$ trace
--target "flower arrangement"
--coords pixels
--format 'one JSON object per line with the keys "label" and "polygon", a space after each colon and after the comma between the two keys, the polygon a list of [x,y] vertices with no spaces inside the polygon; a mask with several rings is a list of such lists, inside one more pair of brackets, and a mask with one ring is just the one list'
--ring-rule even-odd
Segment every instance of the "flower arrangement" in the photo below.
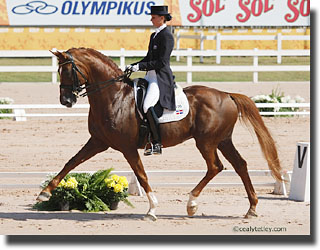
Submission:
{"label": "flower arrangement", "polygon": [[[13,104],[14,102],[14,100],[8,97],[0,97],[0,104]],[[12,109],[0,109],[0,113],[7,114],[8,114],[12,113]],[[8,117],[0,117],[0,119],[4,119]]]}
{"label": "flower arrangement", "polygon": [[[303,98],[298,95],[294,98],[293,97],[292,99],[290,95],[285,96],[283,92],[281,92],[277,87],[276,89],[271,91],[273,92],[269,95],[258,95],[251,98],[255,103],[301,103],[305,101],[304,98]],[[288,107],[281,107],[279,108],[259,108],[260,113],[261,112],[271,112],[275,111],[277,112],[298,111],[299,109],[300,108]]]}
{"label": "flower arrangement", "polygon": [[[53,211],[62,210],[70,210],[74,209],[88,212],[109,211],[117,208],[117,204],[121,201],[125,202],[129,206],[134,207],[128,199],[128,182],[125,176],[111,175],[112,169],[99,171],[93,174],[83,173],[78,173],[68,174],[59,184],[57,188],[53,191],[49,201],[39,202],[34,205],[34,209],[41,210]],[[53,175],[41,185],[45,187],[53,177]]]}

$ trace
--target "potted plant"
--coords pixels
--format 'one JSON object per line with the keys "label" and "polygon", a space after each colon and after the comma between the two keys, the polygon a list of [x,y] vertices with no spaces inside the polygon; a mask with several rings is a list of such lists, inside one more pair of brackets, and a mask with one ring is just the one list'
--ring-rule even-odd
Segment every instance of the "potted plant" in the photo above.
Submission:
{"label": "potted plant", "polygon": [[[119,201],[124,201],[128,206],[134,207],[128,199],[128,182],[125,176],[111,175],[112,169],[98,171],[94,174],[82,173],[78,173],[68,174],[60,183],[57,188],[53,191],[49,201],[39,202],[34,205],[34,208],[38,210],[47,210],[51,211],[60,210],[72,210],[74,209],[89,212],[107,211],[117,209]],[[51,177],[43,183],[43,187],[49,183],[52,178]]]}

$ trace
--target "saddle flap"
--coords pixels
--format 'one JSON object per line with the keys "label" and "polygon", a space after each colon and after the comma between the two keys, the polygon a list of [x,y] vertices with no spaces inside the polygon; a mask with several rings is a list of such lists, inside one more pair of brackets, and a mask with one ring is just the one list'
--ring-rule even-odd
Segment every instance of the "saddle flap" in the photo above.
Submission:
{"label": "saddle flap", "polygon": [[[146,79],[142,78],[137,78],[133,80],[134,84],[134,88],[136,105],[138,109],[139,114],[142,120],[143,119],[144,119],[145,114],[143,108],[143,104],[146,96],[147,90],[149,83]],[[158,101],[154,108],[158,118],[162,116],[163,112],[163,108],[161,106],[159,101]]]}
{"label": "saddle flap", "polygon": [[143,113],[144,115],[143,109],[143,105],[147,90],[149,82],[143,78],[137,78],[133,80],[134,84],[134,90],[136,106],[137,106],[139,113],[142,119],[143,119]]}
{"label": "saddle flap", "polygon": [[[159,101],[155,106],[155,110],[159,119],[160,123],[172,122],[173,121],[178,121],[182,119],[188,115],[189,111],[189,105],[188,100],[184,92],[182,87],[176,83],[175,89],[176,109],[175,111],[170,111],[161,107]],[[145,115],[143,109],[143,104],[145,96],[147,91],[148,83],[144,78],[137,78],[133,79],[134,85],[134,90],[136,106],[139,114],[143,121]]]}
{"label": "saddle flap", "polygon": [[176,96],[180,95],[183,91],[183,89],[179,84],[175,83],[175,90],[174,88],[175,92],[175,96]]}

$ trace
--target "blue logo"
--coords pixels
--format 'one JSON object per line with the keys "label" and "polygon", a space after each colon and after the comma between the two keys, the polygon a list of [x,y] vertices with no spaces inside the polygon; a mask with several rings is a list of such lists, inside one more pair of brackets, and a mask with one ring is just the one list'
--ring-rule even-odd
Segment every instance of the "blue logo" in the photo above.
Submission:
{"label": "blue logo", "polygon": [[13,8],[12,11],[14,13],[20,15],[24,15],[29,14],[34,12],[38,14],[45,15],[54,14],[58,9],[56,6],[47,4],[46,2],[40,1],[32,1],[24,5],[19,5]]}

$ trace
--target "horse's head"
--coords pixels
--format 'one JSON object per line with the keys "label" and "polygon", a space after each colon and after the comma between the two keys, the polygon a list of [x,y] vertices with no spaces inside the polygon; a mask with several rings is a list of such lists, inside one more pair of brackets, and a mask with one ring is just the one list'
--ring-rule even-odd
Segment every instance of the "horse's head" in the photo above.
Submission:
{"label": "horse's head", "polygon": [[[108,86],[117,86],[117,82],[124,77],[123,73],[113,61],[108,57],[93,49],[87,48],[73,48],[63,52],[56,51],[52,52],[58,59],[59,63],[59,67],[58,71],[60,76],[60,100],[61,104],[71,108],[76,102],[78,96],[88,96],[88,95],[96,92],[101,94],[101,90]],[[110,91],[103,93],[106,94],[114,93]],[[84,89],[86,92],[80,94]]]}
{"label": "horse's head", "polygon": [[84,66],[81,62],[74,58],[74,56],[69,52],[71,51],[61,52],[58,51],[54,52],[50,51],[58,58],[59,66],[58,70],[60,77],[60,103],[67,107],[71,107],[75,104],[77,100],[77,96],[83,88],[81,86],[86,83],[88,78],[86,74],[86,71]]}

